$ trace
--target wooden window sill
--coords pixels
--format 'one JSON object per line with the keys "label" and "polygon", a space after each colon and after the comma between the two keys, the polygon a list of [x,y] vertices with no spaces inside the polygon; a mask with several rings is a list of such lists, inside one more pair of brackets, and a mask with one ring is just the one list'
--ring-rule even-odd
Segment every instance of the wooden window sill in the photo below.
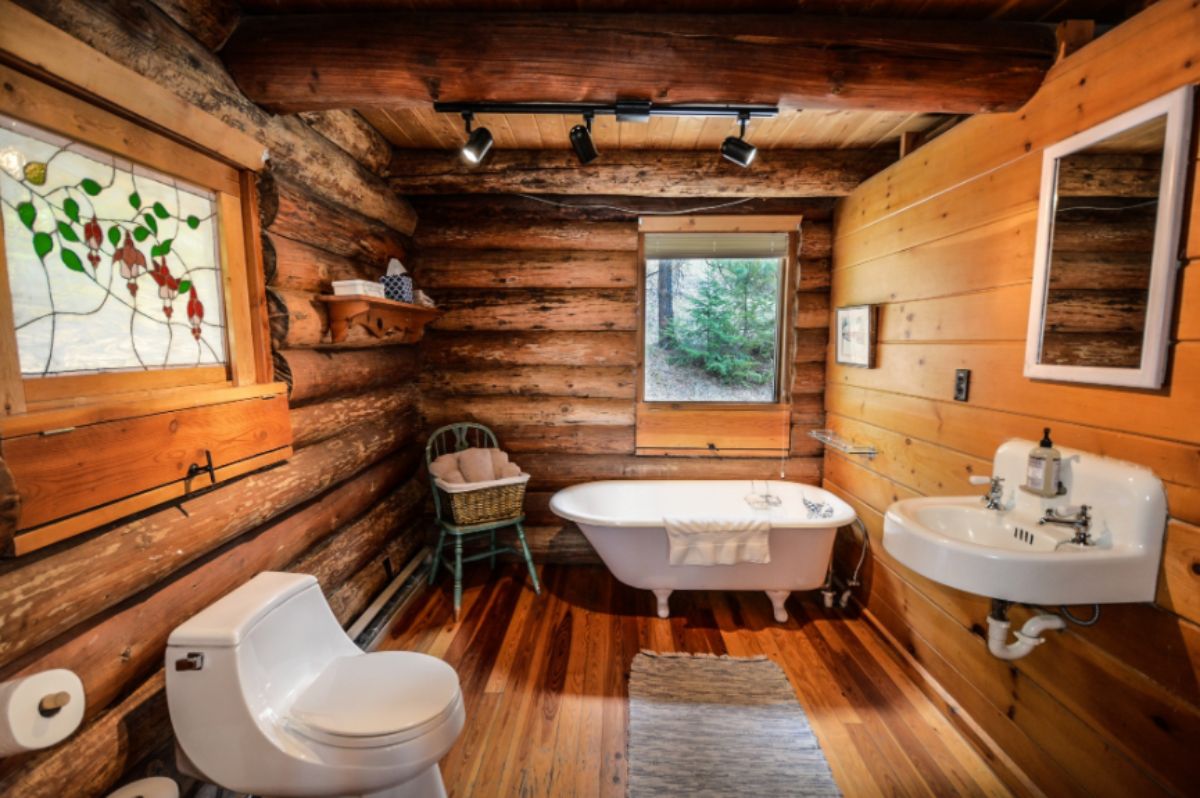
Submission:
{"label": "wooden window sill", "polygon": [[700,457],[777,458],[787,453],[790,445],[790,404],[724,406],[711,404],[643,403],[637,405],[636,450],[637,455],[657,456],[670,455]]}
{"label": "wooden window sill", "polygon": [[292,437],[285,385],[273,383],[264,385],[205,387],[153,392],[141,399],[127,395],[66,407],[61,406],[3,418],[0,430],[0,450],[21,501],[15,528],[0,531],[0,554],[21,555],[290,457]]}

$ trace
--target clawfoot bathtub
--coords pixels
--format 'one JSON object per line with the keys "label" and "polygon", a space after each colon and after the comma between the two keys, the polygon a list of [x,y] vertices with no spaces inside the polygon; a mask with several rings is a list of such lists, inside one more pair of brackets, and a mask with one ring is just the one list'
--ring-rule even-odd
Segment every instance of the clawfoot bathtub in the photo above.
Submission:
{"label": "clawfoot bathtub", "polygon": [[[763,590],[771,600],[777,622],[788,620],[784,604],[791,591],[815,589],[824,583],[837,527],[851,523],[857,517],[849,505],[823,489],[791,482],[734,480],[630,480],[584,483],[561,490],[550,501],[552,512],[577,524],[616,578],[627,585],[655,592],[659,617],[669,617],[668,598],[674,590]],[[769,518],[770,562],[707,566],[670,564],[668,539],[663,519],[673,517],[726,517],[741,514]]]}

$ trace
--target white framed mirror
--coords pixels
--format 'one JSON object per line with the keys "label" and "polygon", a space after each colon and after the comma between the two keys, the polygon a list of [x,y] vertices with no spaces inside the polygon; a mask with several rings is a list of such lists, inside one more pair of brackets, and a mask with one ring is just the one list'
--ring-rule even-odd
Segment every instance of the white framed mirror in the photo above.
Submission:
{"label": "white framed mirror", "polygon": [[1187,85],[1044,149],[1033,280],[1024,369],[1025,377],[1141,388],[1160,388],[1164,379],[1178,270],[1194,89]]}

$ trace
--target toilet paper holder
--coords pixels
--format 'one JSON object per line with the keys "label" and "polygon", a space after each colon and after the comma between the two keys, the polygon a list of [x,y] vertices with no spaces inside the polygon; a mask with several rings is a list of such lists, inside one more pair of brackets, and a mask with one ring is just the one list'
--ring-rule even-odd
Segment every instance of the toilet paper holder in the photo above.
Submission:
{"label": "toilet paper holder", "polygon": [[0,684],[0,757],[47,748],[60,743],[76,731],[82,723],[86,702],[84,686],[78,675],[69,669],[52,669],[18,677]]}
{"label": "toilet paper holder", "polygon": [[38,711],[41,716],[47,718],[52,717],[57,714],[70,703],[71,694],[66,691],[58,691],[46,695],[42,697],[38,704]]}

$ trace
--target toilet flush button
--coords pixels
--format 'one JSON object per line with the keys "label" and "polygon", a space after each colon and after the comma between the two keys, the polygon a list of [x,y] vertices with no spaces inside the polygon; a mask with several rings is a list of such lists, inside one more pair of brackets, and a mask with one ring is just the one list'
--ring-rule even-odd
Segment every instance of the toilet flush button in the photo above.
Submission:
{"label": "toilet flush button", "polygon": [[186,656],[175,661],[174,666],[176,671],[198,671],[203,669],[204,661],[204,655],[200,652],[189,652]]}

